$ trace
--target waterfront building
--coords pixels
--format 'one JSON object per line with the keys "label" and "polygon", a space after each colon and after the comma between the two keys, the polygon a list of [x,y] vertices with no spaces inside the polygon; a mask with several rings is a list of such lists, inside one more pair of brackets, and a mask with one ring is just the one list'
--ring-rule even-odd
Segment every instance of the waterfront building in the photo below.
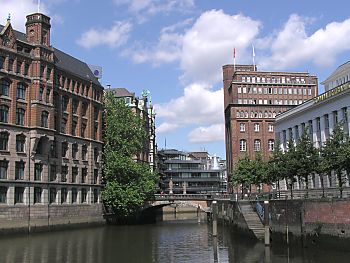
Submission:
{"label": "waterfront building", "polygon": [[[1,220],[21,219],[34,217],[41,218],[47,222],[55,218],[66,219],[73,213],[79,213],[79,205],[87,211],[89,206],[100,203],[101,180],[101,168],[100,163],[102,147],[102,104],[103,88],[86,63],[52,46],[50,18],[42,13],[35,13],[27,16],[25,34],[13,29],[9,18],[4,26],[0,24],[0,200]],[[65,214],[56,211],[64,208]],[[95,212],[100,209],[94,206]]]}
{"label": "waterfront building", "polygon": [[210,193],[222,193],[226,192],[227,181],[226,172],[225,174],[226,167],[220,166],[220,161],[218,156],[211,156],[206,152],[185,152],[174,149],[164,149],[159,151],[159,156],[158,158],[160,163],[159,168],[162,175],[161,190],[165,193],[169,193],[171,187],[174,194],[180,194],[185,193],[189,194]]}
{"label": "waterfront building", "polygon": [[156,171],[156,157],[155,124],[155,115],[149,92],[147,91],[143,91],[141,97],[138,97],[133,93],[124,88],[114,88],[110,90],[114,95],[117,98],[123,99],[128,107],[130,107],[133,112],[141,118],[144,124],[145,131],[147,134],[147,138],[143,145],[143,149],[134,157],[135,161],[149,164],[152,171]]}
{"label": "waterfront building", "polygon": [[253,159],[258,151],[260,152],[264,160],[267,160],[274,148],[275,140],[275,132],[274,123],[276,115],[295,107],[318,95],[317,77],[306,72],[281,72],[259,71],[255,65],[224,65],[223,70],[224,96],[225,124],[225,139],[226,149],[227,171],[229,176],[232,174],[234,165],[241,157],[247,156]]}
{"label": "waterfront building", "polygon": [[[282,150],[286,150],[287,142],[292,139],[297,142],[303,132],[307,131],[315,147],[321,147],[330,136],[335,126],[341,121],[345,132],[349,136],[350,124],[349,120],[350,104],[350,60],[336,69],[326,80],[321,83],[325,88],[325,92],[314,98],[276,117],[276,137],[280,140]],[[337,180],[335,175],[328,175],[324,177],[324,186],[329,188],[336,187]],[[309,185],[312,188],[321,188],[321,181],[319,175],[311,175]],[[294,186],[295,189],[305,189],[305,182],[301,181],[297,181]],[[282,190],[287,188],[286,181],[281,182]],[[349,177],[346,181],[346,185],[349,186]]]}

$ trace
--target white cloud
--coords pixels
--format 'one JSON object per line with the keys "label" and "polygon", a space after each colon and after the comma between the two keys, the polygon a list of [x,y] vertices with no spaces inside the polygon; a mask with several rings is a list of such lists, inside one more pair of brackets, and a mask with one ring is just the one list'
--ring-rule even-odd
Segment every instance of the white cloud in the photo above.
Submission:
{"label": "white cloud", "polygon": [[160,13],[168,13],[177,11],[182,12],[186,12],[194,7],[194,0],[114,0],[114,3],[118,6],[123,6],[123,5],[128,7],[129,12],[133,13],[139,20],[140,22],[144,22],[149,16],[153,16]]}
{"label": "white cloud", "polygon": [[189,142],[192,143],[202,143],[218,141],[223,141],[224,139],[224,124],[215,124],[210,126],[204,127],[199,127],[193,130],[189,133],[187,137]]}
{"label": "white cloud", "polygon": [[319,29],[312,34],[308,35],[306,31],[306,27],[310,21],[310,20],[294,14],[289,17],[289,19],[281,30],[277,34],[270,36],[269,40],[271,47],[271,56],[262,58],[261,66],[267,69],[286,69],[312,62],[317,65],[325,67],[333,64],[336,59],[336,56],[342,52],[350,50],[350,46],[348,44],[350,41],[350,18],[340,22],[333,22],[328,24],[323,28]]}
{"label": "white cloud", "polygon": [[77,41],[78,44],[83,47],[89,49],[101,45],[107,45],[113,48],[122,45],[126,43],[129,37],[130,32],[132,29],[132,24],[128,22],[118,21],[109,29],[100,29],[92,28],[82,34],[80,38]]}
{"label": "white cloud", "polygon": [[172,128],[189,125],[210,125],[219,123],[223,123],[223,91],[222,89],[214,91],[209,90],[210,86],[202,84],[191,84],[185,88],[184,95],[178,98],[174,99],[167,103],[154,105],[157,113],[157,118],[163,119],[167,127],[170,125],[176,125]]}
{"label": "white cloud", "polygon": [[[9,14],[11,15],[11,23],[13,28],[18,31],[25,32],[25,24],[27,15],[32,13],[37,12],[37,0],[1,0],[0,17],[1,19],[0,24],[6,24],[6,20]],[[46,5],[43,2],[40,6],[40,12],[48,14],[48,10]]]}
{"label": "white cloud", "polygon": [[162,133],[169,133],[176,130],[179,126],[178,124],[171,123],[167,123],[165,122],[163,123],[159,126],[156,128],[157,133],[161,134]]}

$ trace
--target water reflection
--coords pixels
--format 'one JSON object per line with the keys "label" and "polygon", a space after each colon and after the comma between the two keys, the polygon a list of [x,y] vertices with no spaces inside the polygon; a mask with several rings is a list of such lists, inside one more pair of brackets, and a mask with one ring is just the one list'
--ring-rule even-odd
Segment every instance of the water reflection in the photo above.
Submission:
{"label": "water reflection", "polygon": [[10,263],[15,262],[85,262],[90,263],[95,262],[160,263],[196,263],[200,262],[237,263],[241,262],[246,263],[254,262],[261,263],[289,262],[294,263],[308,263],[349,262],[350,254],[344,252],[308,249],[303,251],[298,247],[292,247],[288,248],[279,244],[274,244],[270,249],[263,244],[239,235],[228,228],[218,226],[218,237],[214,239],[211,234],[211,226],[204,222],[198,223],[196,216],[189,220],[170,220],[159,224],[140,226],[110,226],[95,228],[37,234],[29,236],[15,237],[4,237],[0,239],[0,262]]}

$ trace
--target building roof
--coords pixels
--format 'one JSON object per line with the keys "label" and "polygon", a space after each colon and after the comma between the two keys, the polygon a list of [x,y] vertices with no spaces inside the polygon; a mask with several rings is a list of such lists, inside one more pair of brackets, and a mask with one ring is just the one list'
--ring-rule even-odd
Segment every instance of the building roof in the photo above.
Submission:
{"label": "building roof", "polygon": [[191,152],[188,154],[194,158],[199,158],[197,159],[204,158],[208,158],[208,152],[206,151],[203,151],[199,152]]}
{"label": "building roof", "polygon": [[[78,60],[78,59],[71,56],[56,48],[54,48],[55,61],[55,65],[59,68],[68,72],[72,73],[72,74],[82,78],[83,79],[88,81],[92,81],[95,84],[101,86],[100,82],[98,80],[94,75],[91,70],[85,62]],[[29,45],[33,45],[27,41],[26,34],[23,33],[15,30],[13,30],[15,35],[16,39]],[[2,25],[1,25],[0,26],[0,32],[6,27]]]}
{"label": "building roof", "polygon": [[320,83],[323,85],[327,84],[329,82],[334,80],[341,75],[346,71],[348,71],[350,68],[350,61],[349,61],[345,63],[337,67],[337,68],[327,79]]}
{"label": "building roof", "polygon": [[134,97],[135,95],[135,93],[132,93],[127,90],[128,89],[122,88],[115,88],[111,89],[111,90],[116,97]]}

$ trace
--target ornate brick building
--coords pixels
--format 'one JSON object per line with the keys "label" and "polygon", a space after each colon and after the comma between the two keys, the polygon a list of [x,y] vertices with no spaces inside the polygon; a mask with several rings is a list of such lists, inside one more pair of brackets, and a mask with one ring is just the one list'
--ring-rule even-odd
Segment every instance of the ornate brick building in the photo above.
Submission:
{"label": "ornate brick building", "polygon": [[99,161],[101,157],[102,145],[101,129],[103,88],[85,63],[51,46],[50,39],[50,18],[40,13],[27,15],[26,34],[13,30],[9,18],[5,26],[0,26],[0,206],[17,207],[34,207],[52,207],[65,205],[70,206],[87,205],[100,202],[100,180],[101,172]]}
{"label": "ornate brick building", "polygon": [[224,94],[225,124],[225,134],[227,166],[228,175],[232,174],[234,164],[241,158],[247,155],[251,158],[255,157],[256,152],[261,152],[264,159],[268,159],[269,155],[273,151],[275,141],[274,124],[275,116],[300,104],[316,96],[318,92],[317,77],[308,73],[274,72],[258,71],[256,66],[250,65],[224,65],[223,70]]}

